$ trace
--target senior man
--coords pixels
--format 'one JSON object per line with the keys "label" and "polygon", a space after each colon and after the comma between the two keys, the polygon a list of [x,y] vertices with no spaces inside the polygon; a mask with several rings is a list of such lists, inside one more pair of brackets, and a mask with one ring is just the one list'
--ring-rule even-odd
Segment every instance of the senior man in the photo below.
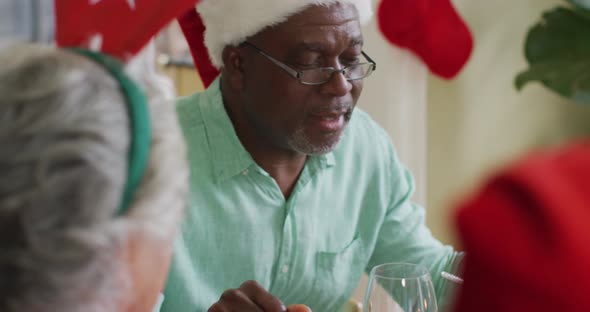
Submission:
{"label": "senior man", "polygon": [[455,271],[462,255],[434,238],[424,224],[424,209],[410,201],[414,186],[411,175],[398,159],[389,137],[365,112],[355,108],[365,80],[377,66],[369,51],[364,51],[361,27],[371,16],[370,0],[298,0],[286,1],[264,0],[204,0],[196,7],[206,27],[205,42],[214,65],[221,69],[221,74],[205,91],[180,100],[176,109],[187,140],[192,176],[188,214],[175,247],[175,255],[166,291],[165,311],[284,311],[284,306],[295,303],[304,304],[316,311],[337,311],[348,299],[363,273],[378,264],[389,262],[408,262],[424,264],[431,269],[437,291],[442,289],[441,270]]}

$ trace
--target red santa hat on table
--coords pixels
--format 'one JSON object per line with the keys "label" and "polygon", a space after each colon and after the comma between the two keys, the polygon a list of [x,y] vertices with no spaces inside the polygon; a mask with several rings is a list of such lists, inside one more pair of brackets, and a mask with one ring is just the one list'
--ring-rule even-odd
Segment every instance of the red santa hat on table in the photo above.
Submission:
{"label": "red santa hat on table", "polygon": [[[358,11],[361,23],[366,23],[372,17],[372,0],[366,0],[229,0],[202,0],[196,10],[190,10],[180,17],[179,21],[190,47],[197,68],[206,87],[217,75],[222,64],[221,55],[224,46],[238,44],[266,27],[283,22],[290,16],[311,5],[326,5],[340,1],[354,4]],[[385,38],[395,45],[409,49],[419,56],[428,66],[433,73],[445,78],[453,78],[467,61],[472,51],[473,41],[468,28],[454,9],[449,0],[382,0],[378,11],[379,26]]]}
{"label": "red santa hat on table", "polygon": [[481,191],[462,206],[458,214],[458,222],[461,238],[466,252],[463,288],[458,299],[456,312],[569,311],[590,311],[590,227],[590,142],[575,144],[553,152],[534,154],[494,177]]}

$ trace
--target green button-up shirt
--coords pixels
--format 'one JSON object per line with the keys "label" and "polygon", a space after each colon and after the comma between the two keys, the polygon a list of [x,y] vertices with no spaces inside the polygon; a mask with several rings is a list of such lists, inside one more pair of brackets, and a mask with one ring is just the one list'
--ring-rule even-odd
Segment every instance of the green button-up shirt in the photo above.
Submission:
{"label": "green button-up shirt", "polygon": [[216,80],[206,91],[178,100],[177,112],[188,143],[191,174],[190,204],[178,239],[162,310],[167,312],[206,311],[226,289],[237,288],[245,280],[255,280],[286,304],[305,303],[317,312],[336,311],[347,301],[363,273],[378,264],[389,262],[404,262],[421,263],[432,269],[436,289],[443,285],[438,277],[441,270],[453,270],[454,262],[461,256],[434,238],[424,224],[424,209],[410,201],[413,185],[411,174],[398,160],[388,135],[363,111],[356,109],[340,142],[333,152],[320,156],[309,157],[290,197],[285,199],[278,185],[270,175],[258,166],[240,142],[222,103],[219,80]]}

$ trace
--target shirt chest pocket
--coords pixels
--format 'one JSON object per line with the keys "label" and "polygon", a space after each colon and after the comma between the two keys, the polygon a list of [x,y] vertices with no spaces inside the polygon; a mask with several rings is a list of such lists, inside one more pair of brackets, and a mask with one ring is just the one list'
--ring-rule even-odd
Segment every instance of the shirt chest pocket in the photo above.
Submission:
{"label": "shirt chest pocket", "polygon": [[334,304],[346,301],[357,285],[359,279],[364,271],[366,255],[364,255],[362,241],[357,233],[352,240],[342,248],[337,249],[334,251],[320,251],[316,253],[316,274],[314,284],[313,291],[319,293],[321,298],[320,311],[326,311],[327,307],[335,308]]}

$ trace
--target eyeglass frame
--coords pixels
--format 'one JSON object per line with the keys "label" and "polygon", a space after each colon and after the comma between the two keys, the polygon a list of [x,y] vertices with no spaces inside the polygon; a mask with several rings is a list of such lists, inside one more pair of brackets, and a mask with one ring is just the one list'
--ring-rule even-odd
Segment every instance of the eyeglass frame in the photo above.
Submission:
{"label": "eyeglass frame", "polygon": [[[299,83],[306,85],[321,85],[326,83],[330,81],[335,73],[337,72],[343,75],[347,81],[354,81],[363,79],[371,75],[376,69],[376,62],[372,59],[363,51],[360,52],[365,58],[369,62],[360,63],[344,67],[339,69],[332,67],[319,67],[306,69],[302,70],[298,70],[276,59],[255,45],[245,40],[241,45],[245,45],[251,47],[257,52],[265,57],[273,63],[288,73],[290,76],[299,81]],[[301,78],[304,71],[318,70],[319,69],[327,69],[331,70],[329,78],[325,81],[318,83],[313,83],[302,81]],[[372,65],[370,71],[364,76],[358,78],[350,79],[344,75],[345,71],[351,67],[359,66],[367,64]]]}

